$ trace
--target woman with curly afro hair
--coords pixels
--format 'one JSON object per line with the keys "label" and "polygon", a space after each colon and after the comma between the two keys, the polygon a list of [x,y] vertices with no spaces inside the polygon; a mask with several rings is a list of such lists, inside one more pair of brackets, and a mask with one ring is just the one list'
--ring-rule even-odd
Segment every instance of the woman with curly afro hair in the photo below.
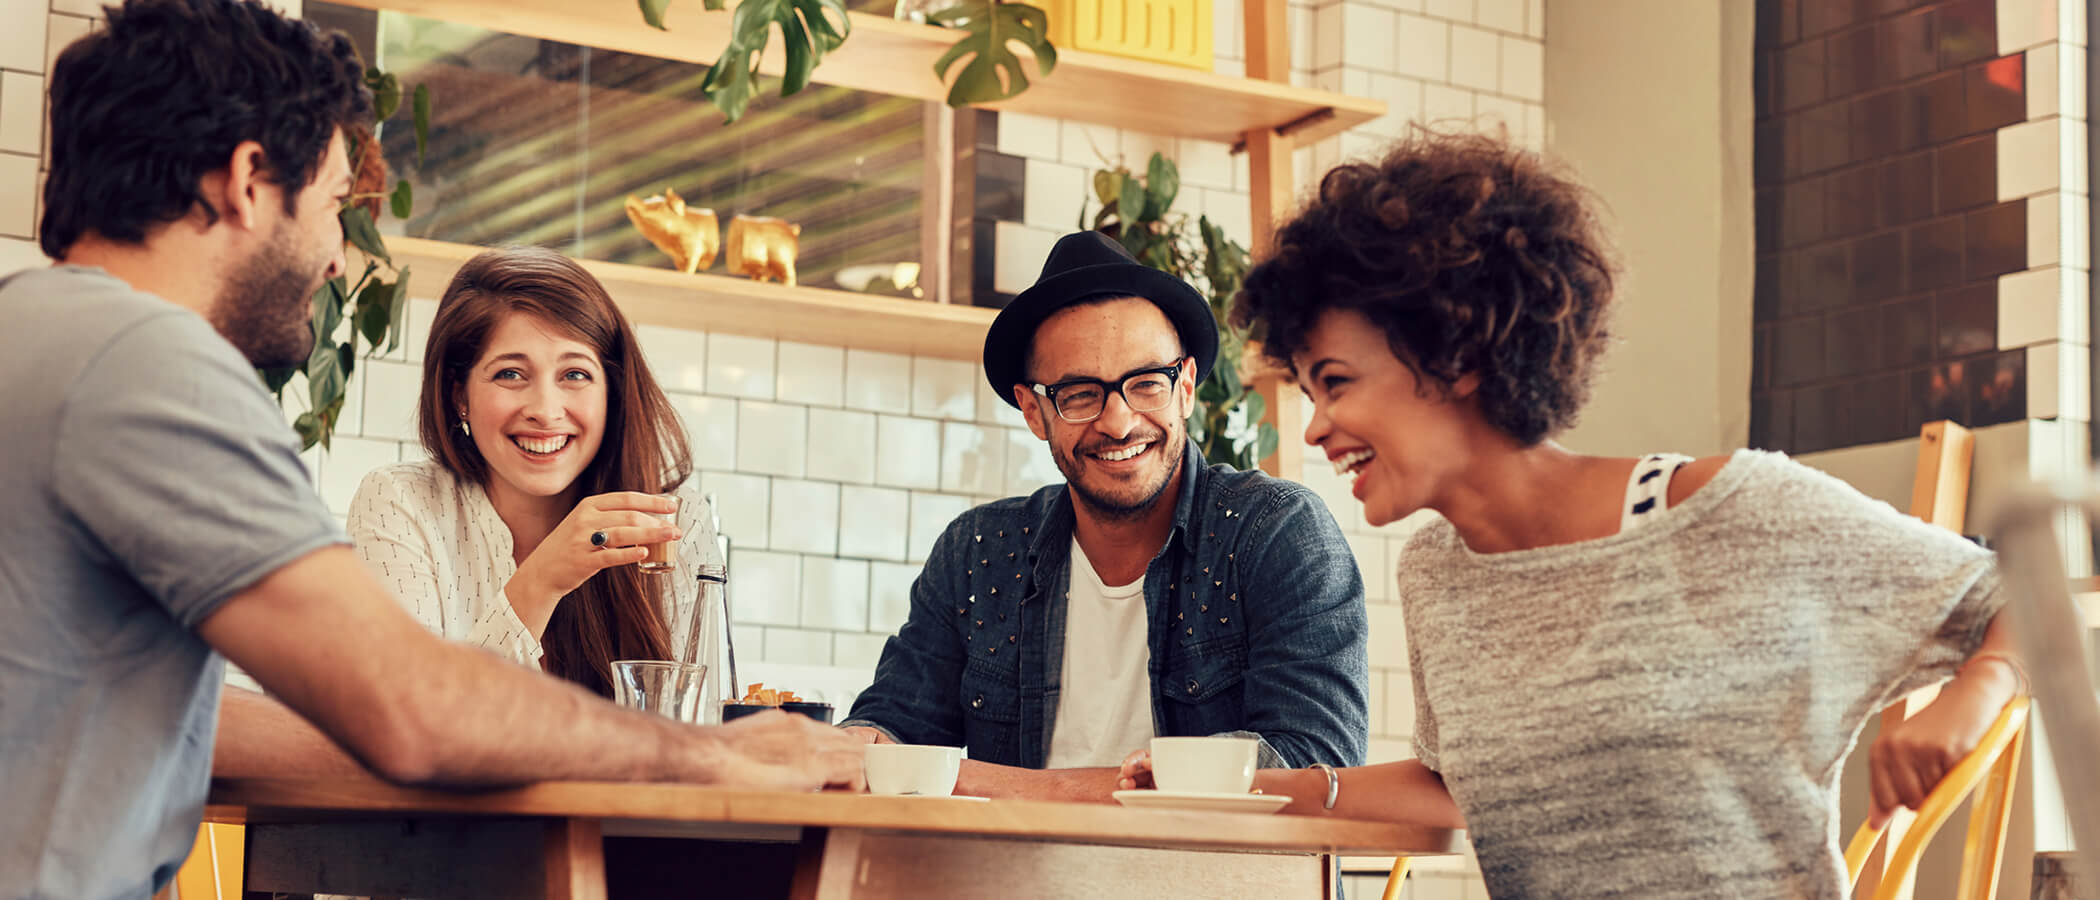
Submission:
{"label": "woman with curly afro hair", "polygon": [[[1615,268],[1589,195],[1534,154],[1487,137],[1415,133],[1378,160],[1335,168],[1247,278],[1234,315],[1262,333],[1264,351],[1291,370],[1314,406],[1304,440],[1323,449],[1375,525],[1434,510],[1399,558],[1399,587],[1413,678],[1417,759],[1356,769],[1264,771],[1257,786],[1294,797],[1292,812],[1466,826],[1493,896],[1842,897],[1848,890],[1836,835],[1841,764],[1866,719],[1910,690],[1951,678],[1932,707],[1878,739],[1872,750],[1874,819],[1916,804],[1979,738],[2023,681],[1994,623],[2000,600],[1992,555],[1778,454],[1746,450],[1698,460],[1664,453],[1630,459],[1584,455],[1553,441],[1580,415],[1609,339]],[[1125,774],[1142,783],[1147,762],[1134,757]]]}

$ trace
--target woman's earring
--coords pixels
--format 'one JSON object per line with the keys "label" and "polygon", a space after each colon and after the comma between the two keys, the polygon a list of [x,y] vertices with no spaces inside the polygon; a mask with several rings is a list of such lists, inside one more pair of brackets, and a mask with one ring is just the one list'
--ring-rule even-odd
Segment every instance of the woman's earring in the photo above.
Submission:
{"label": "woman's earring", "polygon": [[459,421],[459,426],[463,434],[471,439],[471,430],[466,418],[461,417]]}

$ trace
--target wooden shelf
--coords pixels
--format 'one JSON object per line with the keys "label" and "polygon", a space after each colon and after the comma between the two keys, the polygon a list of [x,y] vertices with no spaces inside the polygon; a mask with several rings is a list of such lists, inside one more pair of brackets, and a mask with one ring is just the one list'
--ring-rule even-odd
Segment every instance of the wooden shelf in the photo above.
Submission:
{"label": "wooden shelf", "polygon": [[[731,333],[833,346],[977,361],[995,310],[817,288],[785,286],[723,275],[687,274],[669,269],[587,260],[577,261],[601,281],[632,323]],[[411,267],[411,294],[421,297],[438,298],[461,265],[485,247],[389,235],[386,243],[396,265]]]}
{"label": "wooden shelf", "polygon": [[[1038,77],[1030,62],[1031,88],[1018,98],[986,108],[1106,125],[1151,134],[1236,144],[1249,131],[1271,128],[1301,146],[1385,115],[1383,102],[1256,79],[1239,78],[1059,47],[1057,67],[1049,78]],[[673,0],[663,32],[648,26],[631,0],[336,0],[347,5],[474,25],[507,33],[706,65],[729,40],[730,11],[707,12],[701,0]],[[944,100],[947,89],[934,74],[933,64],[962,34],[958,31],[852,12],[852,31],[842,48],[826,56],[815,71],[814,81],[846,88],[935,101]],[[778,76],[784,55],[776,39],[764,55],[763,72]]]}

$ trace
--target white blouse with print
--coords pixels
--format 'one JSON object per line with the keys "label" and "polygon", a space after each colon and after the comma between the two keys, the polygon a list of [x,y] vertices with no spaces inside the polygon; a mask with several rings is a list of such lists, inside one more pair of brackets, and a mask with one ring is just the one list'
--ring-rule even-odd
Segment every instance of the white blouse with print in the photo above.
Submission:
{"label": "white blouse with print", "polygon": [[[384,465],[367,473],[352,501],[346,524],[361,558],[413,615],[445,638],[488,649],[511,660],[537,668],[543,653],[542,645],[516,613],[503,589],[516,572],[511,532],[498,515],[481,486],[458,479],[435,462],[427,461]],[[674,645],[681,639],[698,595],[697,565],[722,563],[708,509],[692,479],[679,489],[679,526],[684,533],[670,581],[667,616]],[[729,678],[720,666],[723,614],[718,603],[700,612],[700,648],[694,661],[708,666],[708,696],[719,698]],[[710,721],[716,704],[708,703]]]}

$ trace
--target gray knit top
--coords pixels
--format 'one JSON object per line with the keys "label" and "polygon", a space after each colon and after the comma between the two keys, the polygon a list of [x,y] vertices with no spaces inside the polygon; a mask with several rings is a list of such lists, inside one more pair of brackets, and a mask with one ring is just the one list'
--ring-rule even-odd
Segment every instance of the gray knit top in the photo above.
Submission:
{"label": "gray knit top", "polygon": [[1847,890],[1838,837],[1837,787],[1843,762],[1869,716],[1908,691],[1945,679],[1977,648],[1999,604],[1993,556],[1953,533],[1925,524],[1781,454],[1738,451],[1707,485],[1641,527],[1589,542],[1486,555],[1471,552],[1446,520],[1426,526],[1408,544],[1398,570],[1417,709],[1415,745],[1422,762],[1441,774],[1467,821],[1489,893],[1496,897],[1843,897]]}

